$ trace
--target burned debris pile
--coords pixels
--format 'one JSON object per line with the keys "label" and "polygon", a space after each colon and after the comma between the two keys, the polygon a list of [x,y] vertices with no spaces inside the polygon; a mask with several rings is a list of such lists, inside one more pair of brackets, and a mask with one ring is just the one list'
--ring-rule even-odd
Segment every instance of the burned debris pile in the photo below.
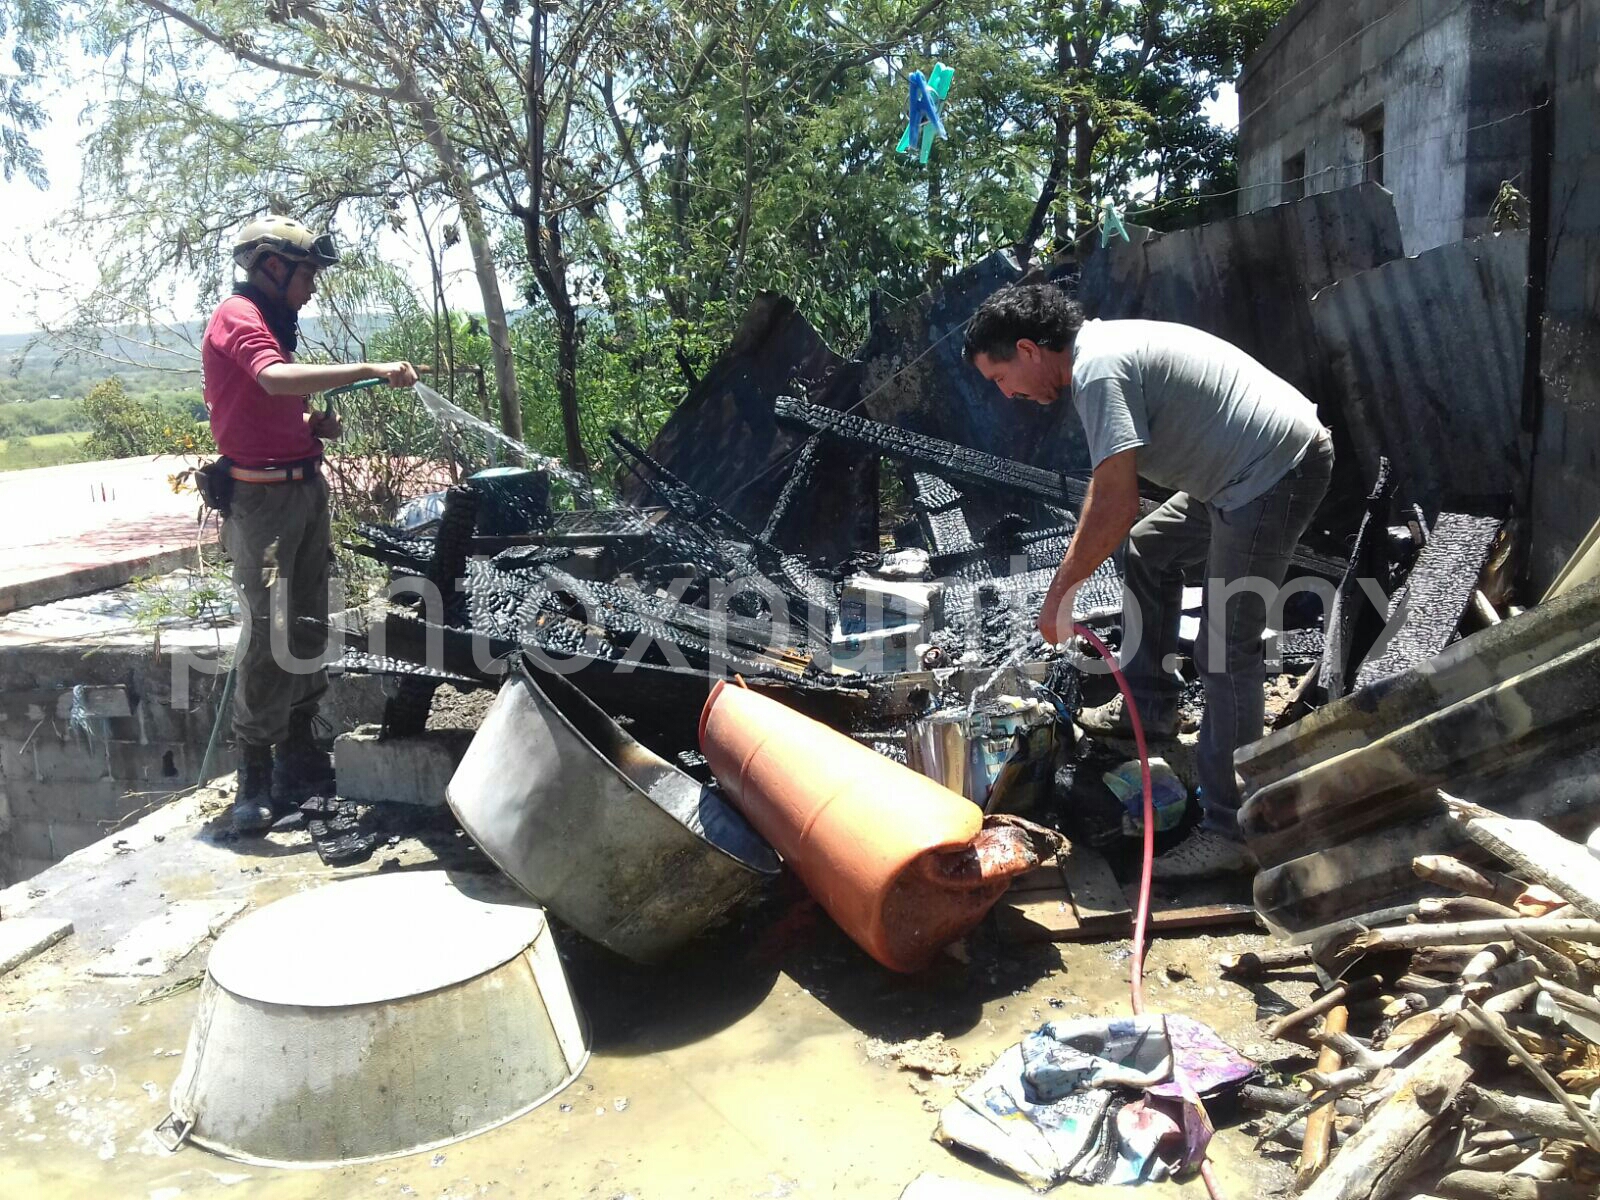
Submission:
{"label": "burned debris pile", "polygon": [[[448,489],[423,525],[362,529],[354,548],[391,569],[395,595],[347,636],[344,669],[396,677],[381,736],[418,735],[441,684],[498,691],[448,790],[454,816],[489,859],[576,932],[629,958],[655,963],[722,918],[786,866],[861,949],[894,971],[917,971],[996,909],[1000,944],[1124,936],[1146,897],[1156,931],[1259,919],[1291,945],[1228,968],[1319,970],[1324,994],[1270,1031],[1319,1051],[1308,1093],[1245,1088],[1270,1140],[1305,1145],[1303,1180],[1321,1200],[1392,1194],[1402,1177],[1442,1168],[1437,1195],[1561,1195],[1592,1184],[1587,1101],[1529,1097],[1518,1084],[1595,1091],[1594,898],[1562,835],[1586,836],[1595,819],[1600,583],[1584,558],[1539,605],[1516,605],[1528,502],[1514,473],[1468,474],[1400,437],[1447,436],[1421,414],[1383,410],[1353,331],[1382,320],[1386,282],[1402,275],[1387,196],[1363,186],[1183,234],[1149,235],[1054,272],[1095,314],[1185,320],[1228,337],[1307,391],[1338,438],[1339,473],[1270,612],[1265,647],[1271,732],[1235,756],[1254,880],[1138,890],[1133,849],[1143,832],[1139,762],[1074,719],[1115,693],[1085,648],[1047,646],[1036,626],[1040,605],[1072,537],[1090,477],[1072,406],[1007,405],[959,358],[959,332],[988,291],[1020,275],[1005,256],[992,256],[896,313],[880,313],[854,361],[833,354],[784,299],[759,299],[726,353],[647,447],[613,431],[617,499],[601,500],[547,466],[487,471]],[[1149,761],[1156,845],[1175,846],[1194,825],[1192,739]],[[1496,246],[1414,268],[1484,280],[1474,320],[1522,320],[1499,282],[1509,253]],[[1114,556],[1077,593],[1075,619],[1115,648],[1124,635],[1122,567]],[[1208,580],[1187,576],[1178,650],[1186,734],[1198,723],[1196,645]],[[951,1140],[1004,1160],[1009,1143],[956,1107]],[[1291,339],[1260,325],[1260,295],[1282,296]],[[1530,1184],[1488,1185],[1482,1175],[1514,1164]],[[1461,354],[1498,355],[1517,339],[1498,336]],[[550,501],[564,482],[580,502],[564,511]],[[1024,1178],[1079,1177],[1063,1162]]]}
{"label": "burned debris pile", "polygon": [[1455,1197],[1587,1197],[1600,1185],[1600,1113],[1591,1100],[1600,1084],[1600,1005],[1593,997],[1600,970],[1600,904],[1590,853],[1535,821],[1507,818],[1447,796],[1441,802],[1472,864],[1452,856],[1419,855],[1410,868],[1442,893],[1415,906],[1406,924],[1344,931],[1320,946],[1227,957],[1220,965],[1224,975],[1267,983],[1285,973],[1315,968],[1327,984],[1309,1004],[1276,1020],[1269,1035],[1306,1045],[1317,1061],[1302,1075],[1310,1090],[1245,1087],[1240,1100],[1256,1112],[1259,1139],[1300,1148],[1299,1183],[1312,1200],[1422,1194]]}

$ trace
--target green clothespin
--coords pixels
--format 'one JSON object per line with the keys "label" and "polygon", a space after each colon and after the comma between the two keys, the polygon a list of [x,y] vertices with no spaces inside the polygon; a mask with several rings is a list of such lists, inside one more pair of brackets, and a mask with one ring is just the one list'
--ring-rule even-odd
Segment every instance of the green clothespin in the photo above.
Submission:
{"label": "green clothespin", "polygon": [[1102,249],[1107,247],[1113,236],[1119,236],[1126,242],[1131,240],[1111,199],[1107,198],[1102,203],[1101,242]]}
{"label": "green clothespin", "polygon": [[[927,77],[926,84],[928,90],[936,100],[936,113],[940,113],[947,98],[954,75],[954,70],[943,63],[937,63]],[[926,164],[929,160],[935,136],[943,132],[932,121],[922,124],[919,151],[920,162]],[[912,144],[912,131],[908,123],[896,148],[896,153],[908,153]]]}

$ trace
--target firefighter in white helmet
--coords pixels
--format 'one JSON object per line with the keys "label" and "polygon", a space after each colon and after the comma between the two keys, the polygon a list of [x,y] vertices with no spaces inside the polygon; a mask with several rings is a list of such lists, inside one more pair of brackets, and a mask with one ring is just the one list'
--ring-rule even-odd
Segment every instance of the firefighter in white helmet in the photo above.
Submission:
{"label": "firefighter in white helmet", "polygon": [[202,348],[204,397],[220,458],[217,473],[226,492],[222,539],[233,561],[233,579],[244,616],[236,662],[233,728],[239,755],[238,789],[231,816],[238,833],[261,832],[291,806],[333,784],[331,758],[316,740],[312,725],[328,683],[322,667],[332,551],[327,483],[322,474],[323,442],[341,436],[338,417],[311,409],[310,394],[373,378],[401,388],[416,383],[416,370],[406,362],[337,364],[295,363],[299,311],[315,293],[318,272],[340,261],[333,238],[286,216],[267,216],[250,221],[237,235],[232,257],[245,276],[208,322]]}

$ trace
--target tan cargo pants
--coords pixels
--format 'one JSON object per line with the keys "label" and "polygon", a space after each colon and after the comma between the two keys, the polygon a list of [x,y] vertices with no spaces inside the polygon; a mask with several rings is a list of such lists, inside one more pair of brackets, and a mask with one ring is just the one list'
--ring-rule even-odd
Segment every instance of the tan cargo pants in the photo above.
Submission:
{"label": "tan cargo pants", "polygon": [[[241,608],[241,632],[237,650],[233,729],[239,745],[269,746],[286,740],[291,712],[315,712],[328,684],[323,662],[327,641],[328,592],[332,554],[328,484],[320,475],[308,480],[269,484],[235,483],[229,516],[223,522],[222,542],[233,561],[232,579]],[[302,617],[316,618],[318,624],[308,627]]]}

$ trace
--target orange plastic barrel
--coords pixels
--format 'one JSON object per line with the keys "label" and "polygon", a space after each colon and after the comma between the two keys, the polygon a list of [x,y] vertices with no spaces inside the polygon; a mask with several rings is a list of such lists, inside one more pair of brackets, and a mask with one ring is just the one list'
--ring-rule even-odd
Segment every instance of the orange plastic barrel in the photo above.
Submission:
{"label": "orange plastic barrel", "polygon": [[711,770],[730,801],[789,864],[838,925],[877,961],[896,971],[909,972],[924,968],[941,947],[972,930],[1009,886],[1010,879],[1038,862],[1025,837],[1010,829],[985,830],[982,811],[969,800],[768,697],[723,682],[714,688],[701,715],[698,740]]}

